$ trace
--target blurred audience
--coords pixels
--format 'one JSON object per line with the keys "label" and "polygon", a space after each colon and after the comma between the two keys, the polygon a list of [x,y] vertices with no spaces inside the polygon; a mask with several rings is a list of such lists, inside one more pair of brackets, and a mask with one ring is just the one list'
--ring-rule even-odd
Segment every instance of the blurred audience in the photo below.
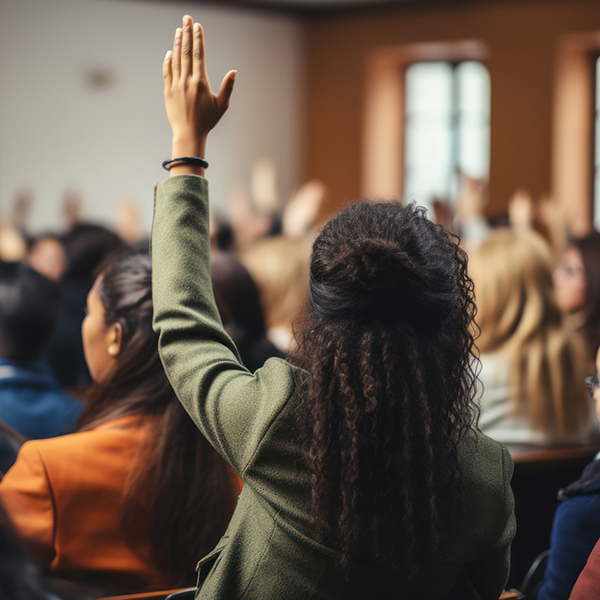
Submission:
{"label": "blurred audience", "polygon": [[25,438],[21,436],[4,422],[0,420],[0,481],[8,470],[14,463],[21,445],[25,442]]}
{"label": "blurred audience", "polygon": [[151,264],[148,254],[129,254],[116,258],[103,267],[87,298],[87,314],[82,329],[85,353],[94,384],[74,435],[24,443],[15,464],[0,483],[0,499],[42,567],[56,575],[103,587],[104,594],[173,588],[193,584],[197,575],[194,570],[197,559],[210,551],[223,534],[234,509],[239,486],[235,475],[210,446],[180,404],[167,379],[158,355],[157,337],[152,328]]}
{"label": "blurred audience", "polygon": [[60,237],[52,234],[45,234],[36,238],[31,245],[27,257],[27,263],[33,268],[53,281],[59,282],[62,278],[68,266],[68,259],[64,245]]}
{"label": "blurred audience", "polygon": [[[579,479],[559,492],[561,503],[555,513],[551,536],[550,553],[543,584],[537,596],[537,600],[567,600],[575,583],[600,535],[600,453],[585,469]],[[598,380],[600,369],[600,350],[596,357],[596,375],[586,379],[586,383],[595,402],[597,412],[600,417],[600,384]]]}
{"label": "blurred audience", "polygon": [[84,357],[81,336],[81,325],[85,316],[86,297],[92,286],[96,270],[108,254],[126,246],[118,235],[101,226],[87,223],[78,223],[64,237],[64,244],[68,259],[68,266],[61,282],[63,306],[55,332],[50,340],[47,360],[62,387],[88,387],[91,381]]}
{"label": "blurred audience", "polygon": [[267,337],[281,351],[286,353],[292,342],[292,323],[297,319],[308,299],[308,295],[310,243],[290,239],[280,236],[261,239],[249,247],[241,254],[240,259],[256,283],[259,290],[267,324]]}
{"label": "blurred audience", "polygon": [[57,284],[23,263],[0,263],[0,418],[25,438],[45,438],[71,433],[83,406],[79,401],[63,393],[49,367],[40,359],[56,323],[59,309],[60,291]]}
{"label": "blurred audience", "polygon": [[13,225],[8,223],[0,223],[0,261],[9,262],[23,261],[27,254],[27,242],[19,229]]}
{"label": "blurred audience", "polygon": [[594,231],[584,237],[571,239],[563,253],[554,274],[554,280],[558,302],[563,310],[569,315],[573,326],[583,333],[587,343],[591,363],[593,363],[595,353],[600,344],[600,233]]}
{"label": "blurred audience", "polygon": [[283,353],[273,344],[269,340],[266,335],[266,326],[258,289],[252,278],[244,266],[229,253],[221,252],[212,253],[211,262],[212,283],[214,295],[224,328],[233,340],[240,353],[243,364],[252,372],[263,365],[266,360],[271,357],[284,357]]}
{"label": "blurred audience", "polygon": [[55,596],[51,596],[45,591],[40,573],[29,557],[23,544],[0,503],[0,599],[5,600],[58,600]]}
{"label": "blurred audience", "polygon": [[590,401],[584,386],[586,356],[583,342],[569,326],[554,297],[552,278],[553,261],[550,248],[543,238],[532,231],[515,231],[500,229],[491,232],[472,257],[470,268],[475,285],[477,308],[477,322],[481,330],[477,343],[481,353],[480,393],[481,411],[479,426],[488,435],[506,444],[533,444],[582,443],[589,440],[593,417]]}

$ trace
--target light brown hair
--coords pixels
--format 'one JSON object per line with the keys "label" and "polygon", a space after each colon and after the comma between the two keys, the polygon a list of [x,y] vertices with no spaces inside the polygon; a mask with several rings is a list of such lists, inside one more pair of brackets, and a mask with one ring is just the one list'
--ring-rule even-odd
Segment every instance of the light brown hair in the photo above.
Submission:
{"label": "light brown hair", "polygon": [[545,434],[550,441],[559,441],[561,437],[580,432],[585,429],[590,415],[588,399],[583,382],[585,376],[586,354],[584,345],[578,334],[570,329],[555,299],[552,280],[553,260],[550,248],[541,236],[533,232],[517,232],[507,229],[492,231],[473,256],[470,265],[470,271],[476,286],[477,322],[481,332],[476,344],[482,353],[501,352],[508,354],[510,365],[513,413],[526,415],[533,428]]}

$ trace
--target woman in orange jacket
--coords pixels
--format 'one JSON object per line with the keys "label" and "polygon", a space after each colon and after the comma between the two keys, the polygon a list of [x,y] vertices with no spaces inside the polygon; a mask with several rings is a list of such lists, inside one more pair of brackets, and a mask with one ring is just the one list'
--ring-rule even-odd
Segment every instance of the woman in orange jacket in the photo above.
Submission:
{"label": "woman in orange jacket", "polygon": [[239,489],[236,478],[199,432],[177,400],[158,357],[157,338],[152,329],[151,265],[149,255],[132,254],[108,264],[96,281],[88,297],[87,316],[82,327],[85,356],[95,383],[75,434],[25,443],[15,464],[0,483],[0,500],[41,564],[55,574],[102,588],[107,593],[149,590],[191,585],[195,579],[195,559],[210,551],[224,531],[232,514]]}

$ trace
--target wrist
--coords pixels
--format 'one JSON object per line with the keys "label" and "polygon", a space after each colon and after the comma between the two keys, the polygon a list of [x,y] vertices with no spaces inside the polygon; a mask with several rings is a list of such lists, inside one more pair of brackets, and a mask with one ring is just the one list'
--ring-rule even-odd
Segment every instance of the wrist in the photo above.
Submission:
{"label": "wrist", "polygon": [[[191,156],[205,159],[206,136],[197,137],[183,136],[178,136],[174,134],[172,142],[172,149],[171,158],[174,159],[186,156]],[[170,176],[184,175],[187,174],[198,175],[204,177],[204,168],[202,167],[183,164],[181,165],[174,165],[170,170]]]}
{"label": "wrist", "polygon": [[172,153],[171,157],[172,159],[184,156],[195,156],[201,158],[205,158],[206,138],[207,136],[198,137],[186,135],[179,136],[174,134],[172,141]]}

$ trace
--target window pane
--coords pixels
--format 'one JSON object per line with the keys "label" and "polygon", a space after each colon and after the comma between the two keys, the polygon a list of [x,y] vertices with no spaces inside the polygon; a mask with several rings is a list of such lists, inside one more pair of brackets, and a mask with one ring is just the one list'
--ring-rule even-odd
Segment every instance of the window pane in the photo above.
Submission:
{"label": "window pane", "polygon": [[417,63],[408,67],[406,73],[406,109],[408,116],[412,113],[423,113],[437,115],[451,113],[452,69],[448,63],[438,62],[429,63]]}
{"label": "window pane", "polygon": [[459,168],[466,174],[471,177],[480,179],[487,177],[489,170],[489,127],[461,127],[458,134],[460,139],[458,162]]}
{"label": "window pane", "polygon": [[489,118],[490,96],[490,83],[489,74],[483,64],[475,61],[466,61],[459,64],[456,69],[456,75],[458,80],[459,92],[459,111],[462,113],[479,113],[482,118]]}
{"label": "window pane", "polygon": [[405,199],[413,199],[430,209],[434,197],[454,201],[458,184],[456,175],[458,167],[472,177],[485,178],[489,171],[489,140],[490,82],[486,67],[475,61],[465,61],[457,65],[446,62],[434,62],[416,63],[407,68],[405,78],[406,109],[405,116],[405,164],[404,193]]}

